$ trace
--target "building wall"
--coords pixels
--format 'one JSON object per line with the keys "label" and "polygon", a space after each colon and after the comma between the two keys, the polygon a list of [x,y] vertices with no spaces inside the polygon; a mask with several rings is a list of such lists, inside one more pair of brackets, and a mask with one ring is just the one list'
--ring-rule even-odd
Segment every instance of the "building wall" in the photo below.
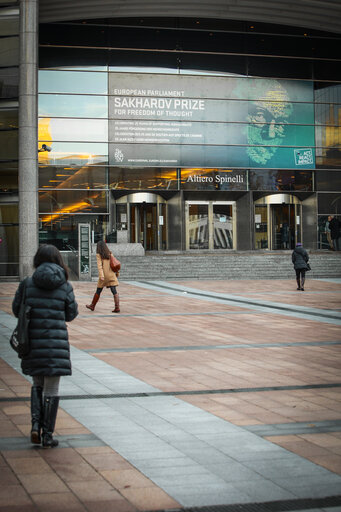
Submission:
{"label": "building wall", "polygon": [[18,89],[19,83],[19,9],[15,2],[8,1],[6,7],[0,7],[0,45],[1,49],[0,56],[0,276],[17,276],[19,271],[18,198],[18,99],[19,93]]}
{"label": "building wall", "polygon": [[[54,243],[62,250],[77,246],[77,222],[91,222],[95,241],[122,227],[113,225],[116,198],[125,193],[151,191],[169,195],[169,249],[184,249],[184,204],[170,197],[178,198],[187,193],[203,198],[222,192],[237,205],[237,249],[253,249],[253,193],[261,194],[294,193],[305,205],[315,199],[314,223],[304,223],[310,248],[324,248],[325,238],[324,227],[328,214],[341,215],[341,172],[340,143],[341,79],[339,35],[289,27],[233,21],[164,18],[159,19],[116,19],[44,24],[40,25],[39,82],[39,216],[40,241]],[[16,143],[9,143],[15,135],[8,130],[6,134],[5,154],[0,155],[0,176],[11,189],[12,197],[17,193]],[[16,67],[4,60],[0,73],[15,77]],[[3,86],[0,119],[3,115],[7,88]],[[15,55],[15,34],[10,34],[12,49],[8,54]],[[5,32],[2,40],[10,44]],[[44,152],[43,144],[52,150]]]}

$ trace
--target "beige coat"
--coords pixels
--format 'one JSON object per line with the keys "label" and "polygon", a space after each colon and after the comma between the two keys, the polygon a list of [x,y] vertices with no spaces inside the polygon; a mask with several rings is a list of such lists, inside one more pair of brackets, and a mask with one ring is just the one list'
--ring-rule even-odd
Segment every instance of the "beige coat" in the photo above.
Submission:
{"label": "beige coat", "polygon": [[98,253],[96,256],[99,277],[97,285],[98,289],[99,288],[114,286],[118,286],[119,284],[117,277],[120,273],[115,274],[112,270],[110,266],[110,259],[102,259]]}

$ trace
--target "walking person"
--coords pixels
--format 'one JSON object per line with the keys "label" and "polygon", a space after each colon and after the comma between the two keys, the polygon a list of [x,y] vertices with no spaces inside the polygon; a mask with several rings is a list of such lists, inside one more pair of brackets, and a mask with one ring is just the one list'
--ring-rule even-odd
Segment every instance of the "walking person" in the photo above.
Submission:
{"label": "walking person", "polygon": [[100,295],[104,287],[110,288],[114,298],[114,302],[115,308],[111,311],[115,313],[120,313],[119,294],[118,296],[117,287],[119,284],[118,280],[119,272],[116,273],[111,269],[110,262],[111,253],[107,245],[104,241],[99,241],[97,244],[96,253],[97,265],[98,269],[99,277],[97,284],[97,288],[92,300],[92,303],[85,306],[93,312],[97,303],[100,297]]}
{"label": "walking person", "polygon": [[325,231],[327,239],[329,245],[329,249],[334,250],[333,242],[331,237],[331,233],[330,226],[329,226],[331,219],[332,221],[332,216],[328,216],[325,226]]}
{"label": "walking person", "polygon": [[[34,257],[33,263],[35,270],[32,277],[27,278],[25,300],[27,305],[31,307],[29,327],[30,350],[28,354],[21,359],[21,367],[24,374],[32,376],[33,380],[31,391],[31,443],[40,444],[45,448],[52,448],[58,446],[58,441],[53,436],[59,403],[59,382],[61,376],[71,375],[70,349],[66,322],[72,321],[78,314],[78,308],[74,295],[72,286],[68,280],[68,271],[58,249],[52,245],[44,244],[39,247]],[[18,317],[24,285],[22,280],[17,290],[12,305],[13,314]]]}
{"label": "walking person", "polygon": [[341,250],[341,224],[338,218],[334,216],[332,216],[330,221],[329,222],[329,226],[331,237],[333,244],[334,250],[337,251]]}
{"label": "walking person", "polygon": [[295,248],[292,254],[292,260],[296,274],[297,290],[304,291],[305,277],[306,270],[310,267],[308,267],[309,256],[307,252],[303,247],[301,243],[297,243]]}

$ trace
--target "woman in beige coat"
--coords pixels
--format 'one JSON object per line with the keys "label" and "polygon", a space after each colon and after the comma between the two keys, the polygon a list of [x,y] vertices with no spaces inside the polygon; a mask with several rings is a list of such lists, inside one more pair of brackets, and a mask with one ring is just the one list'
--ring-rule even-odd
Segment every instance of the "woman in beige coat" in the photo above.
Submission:
{"label": "woman in beige coat", "polygon": [[119,273],[116,274],[110,267],[110,259],[111,253],[109,249],[104,241],[97,242],[96,256],[99,276],[96,292],[93,297],[92,303],[85,306],[93,312],[99,299],[101,293],[104,287],[110,288],[112,293],[114,297],[115,309],[111,312],[120,313],[119,296],[116,288],[119,283],[117,278]]}

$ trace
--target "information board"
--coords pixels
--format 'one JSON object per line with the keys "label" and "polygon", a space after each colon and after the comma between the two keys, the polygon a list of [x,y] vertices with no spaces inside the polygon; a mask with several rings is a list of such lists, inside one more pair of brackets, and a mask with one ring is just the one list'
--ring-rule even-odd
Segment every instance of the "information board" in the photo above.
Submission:
{"label": "information board", "polygon": [[91,254],[90,231],[90,224],[82,223],[78,224],[79,256],[79,279],[85,279],[91,277]]}

